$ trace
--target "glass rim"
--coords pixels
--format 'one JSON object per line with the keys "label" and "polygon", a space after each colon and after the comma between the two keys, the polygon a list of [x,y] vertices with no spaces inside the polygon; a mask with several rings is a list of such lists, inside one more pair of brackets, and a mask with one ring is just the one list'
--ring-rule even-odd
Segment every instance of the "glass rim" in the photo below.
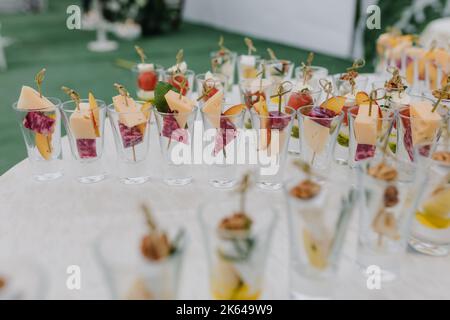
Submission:
{"label": "glass rim", "polygon": [[[210,55],[211,57],[213,56],[217,56],[217,53],[221,51],[219,50],[221,49],[217,50],[210,51]],[[236,55],[236,56],[238,55],[236,51],[230,50],[226,51],[231,55]]]}
{"label": "glass rim", "polygon": [[[218,79],[219,81],[224,80],[225,80],[226,82],[227,78],[224,74],[210,71],[211,75],[212,73],[213,77],[217,77],[216,76],[223,78],[222,79]],[[206,81],[206,79],[204,79],[205,75],[206,77],[207,72],[204,73],[196,74],[195,77],[196,80],[201,80]],[[212,79],[210,80],[214,80],[216,79]],[[203,79],[201,79],[202,77],[204,78]]]}
{"label": "glass rim", "polygon": [[[325,67],[316,65],[313,65],[309,67],[314,71],[318,71],[322,70],[327,71],[327,74],[329,70]],[[301,66],[297,66],[296,68],[295,66],[295,70],[301,70],[302,67]]]}
{"label": "glass rim", "polygon": [[304,110],[306,110],[306,108],[313,108],[317,106],[318,105],[306,105],[308,106],[304,106],[300,107],[296,112],[298,116],[299,115],[302,117],[312,119],[316,119],[321,120],[319,119],[332,120],[337,119],[344,116],[344,112],[341,111],[341,112],[331,117],[317,117],[306,115],[301,112],[302,108]]}
{"label": "glass rim", "polygon": [[46,111],[46,112],[50,111],[54,111],[54,110],[59,108],[59,107],[62,103],[60,99],[55,97],[44,97],[47,99],[55,105],[55,107],[54,109],[50,107],[37,109],[21,109],[17,108],[18,100],[13,103],[12,105],[12,109],[13,109],[20,112],[25,112],[42,111]]}
{"label": "glass rim", "polygon": [[285,62],[290,65],[294,65],[294,62],[290,60],[286,59],[268,59],[270,60],[265,60],[265,66],[267,67],[271,64],[277,64],[275,63]]}
{"label": "glass rim", "polygon": [[[369,79],[369,75],[365,73],[358,73],[358,75],[355,79],[357,82],[359,78],[361,82]],[[341,80],[340,77],[347,73],[335,73],[337,74],[333,74],[332,76],[335,80],[346,81],[348,80]]]}
{"label": "glass rim", "polygon": [[[385,116],[381,117],[381,120],[393,120],[395,117],[395,110],[385,107],[380,107],[378,106],[381,110],[390,112],[389,113],[387,116]],[[354,114],[350,111],[352,110],[359,109],[360,106],[353,106],[349,108],[348,109],[347,114],[349,114],[352,116],[350,117],[356,118],[357,115]]]}
{"label": "glass rim", "polygon": [[[69,100],[65,101],[61,104],[60,109],[65,112],[76,112],[80,110],[75,109],[69,110],[71,109],[66,109],[65,106],[67,106],[71,104],[74,104],[75,106],[75,102],[72,100]],[[106,104],[103,100],[99,99],[95,99],[97,103],[97,107],[94,109],[88,109],[91,110],[99,110],[104,109],[106,108]],[[89,99],[80,99],[80,102],[89,102]]]}
{"label": "glass rim", "polygon": [[[195,76],[195,72],[191,69],[186,69],[186,71],[182,73],[175,73],[175,75],[178,74],[187,75],[191,75]],[[174,72],[170,71],[169,72],[169,68],[163,70],[165,75],[169,75],[172,76],[174,75]]]}
{"label": "glass rim", "polygon": [[[321,88],[315,89],[313,88],[312,92],[310,89],[310,94],[313,95],[317,94],[321,94],[322,90]],[[301,93],[301,90],[297,90],[297,88],[295,88],[295,84],[294,83],[294,87],[288,94],[289,97],[292,93],[296,92],[299,93]]]}
{"label": "glass rim", "polygon": [[[249,84],[256,80],[259,82],[260,80],[260,78],[243,78],[245,79],[240,79],[237,86],[245,88],[245,82],[249,82]],[[267,85],[263,85],[263,88],[266,88],[275,84],[273,80],[266,78],[262,78],[263,82],[266,81],[267,81]],[[259,89],[259,86],[258,87]]]}
{"label": "glass rim", "polygon": [[[154,71],[163,71],[164,69],[164,67],[160,64],[153,64],[154,66]],[[132,71],[139,72],[138,68],[137,66],[142,63],[136,63],[131,69]],[[150,62],[149,64],[151,64]],[[145,72],[144,70],[143,72]]]}
{"label": "glass rim", "polygon": [[[296,112],[296,110],[295,109],[291,107],[286,105],[287,106],[282,106],[282,111],[283,115],[275,116],[271,116],[270,114],[266,116],[267,115],[261,115],[252,107],[250,111],[252,113],[256,115],[256,116],[260,118],[267,119],[271,118],[271,119],[275,118],[276,119],[280,119],[291,118],[289,117],[295,118]],[[292,110],[292,113],[285,113],[287,112],[283,111],[283,107],[285,111],[285,109]],[[278,109],[276,110],[271,110],[274,111],[278,111]]]}
{"label": "glass rim", "polygon": [[160,112],[157,108],[152,105],[152,108],[154,112],[160,115],[166,116],[167,115],[174,115],[172,116],[179,115],[189,115],[196,112],[198,108],[197,106],[193,106],[193,109],[191,111],[187,112]]}
{"label": "glass rim", "polygon": [[[411,107],[410,104],[400,104],[403,105],[403,106],[397,109],[397,113],[400,118],[405,119],[409,119],[414,118],[416,118],[410,115],[405,115],[401,113],[403,111],[410,108]],[[435,121],[446,121],[449,117],[450,119],[450,113],[445,114],[443,115],[438,112],[437,113],[438,108],[435,112],[442,118],[439,120],[432,120]]]}
{"label": "glass rim", "polygon": [[[113,103],[112,103],[106,106],[106,108],[108,113],[117,114],[133,114],[140,113],[153,110],[154,108],[153,104],[150,104],[149,108],[147,110],[143,111],[139,109],[139,110],[127,112],[120,112],[116,111]],[[141,106],[147,102],[144,101],[139,101],[141,100],[136,101],[135,99],[135,103],[137,103],[141,105]]]}

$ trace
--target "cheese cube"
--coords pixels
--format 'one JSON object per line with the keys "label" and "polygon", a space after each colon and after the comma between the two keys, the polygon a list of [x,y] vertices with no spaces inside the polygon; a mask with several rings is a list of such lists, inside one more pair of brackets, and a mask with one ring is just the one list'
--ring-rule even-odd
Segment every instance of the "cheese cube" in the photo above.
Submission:
{"label": "cheese cube", "polygon": [[91,112],[89,103],[80,103],[80,110],[75,110],[70,117],[70,126],[72,133],[76,139],[95,139],[97,136],[95,127]]}
{"label": "cheese cube", "polygon": [[191,112],[194,108],[195,102],[184,96],[180,98],[180,94],[170,89],[164,96],[171,111],[179,113],[174,116],[180,128],[184,128],[186,124]]}
{"label": "cheese cube", "polygon": [[327,143],[330,134],[330,130],[329,128],[318,123],[308,118],[304,118],[304,138],[307,144],[315,153],[319,153],[323,151]]}
{"label": "cheese cube", "polygon": [[55,109],[55,105],[45,97],[40,97],[39,92],[32,88],[28,86],[22,86],[20,96],[17,104],[17,108],[20,109],[32,110],[41,109],[51,109],[51,110]]}
{"label": "cheese cube", "polygon": [[143,112],[141,112],[140,107],[133,99],[129,97],[125,97],[121,95],[113,96],[113,102],[115,109],[119,113],[119,122],[126,126],[126,127],[131,128],[140,124],[147,122],[147,119]]}
{"label": "cheese cube", "polygon": [[203,107],[203,111],[206,116],[212,125],[216,128],[220,128],[220,121],[222,108],[222,104],[224,95],[222,91],[220,90],[219,90],[211,97],[206,101]]}
{"label": "cheese cube", "polygon": [[377,139],[377,127],[379,114],[377,105],[372,105],[372,110],[369,116],[369,105],[364,104],[359,107],[358,112],[354,124],[354,131],[356,140],[359,144],[376,145]]}
{"label": "cheese cube", "polygon": [[430,102],[424,101],[419,102],[415,102],[410,105],[410,112],[411,124],[412,138],[413,144],[418,144],[432,142],[434,139],[439,128],[441,124],[441,116],[436,112],[432,112],[433,106]]}

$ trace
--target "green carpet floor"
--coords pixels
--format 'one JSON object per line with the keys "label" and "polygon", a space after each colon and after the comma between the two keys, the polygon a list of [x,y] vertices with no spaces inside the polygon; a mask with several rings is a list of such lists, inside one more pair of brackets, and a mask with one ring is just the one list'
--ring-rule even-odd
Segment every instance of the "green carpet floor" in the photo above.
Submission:
{"label": "green carpet floor", "polygon": [[[91,53],[86,48],[86,44],[96,36],[93,32],[74,30],[68,30],[65,23],[67,6],[75,2],[68,0],[52,0],[47,13],[37,15],[29,14],[0,15],[3,35],[15,39],[15,43],[7,48],[8,71],[0,73],[0,175],[27,156],[21,134],[11,107],[12,103],[17,100],[22,84],[33,85],[34,75],[44,66],[47,70],[43,91],[45,95],[67,100],[65,94],[59,89],[64,85],[75,89],[83,95],[87,95],[88,90],[92,90],[96,97],[108,102],[115,91],[112,84],[116,81],[132,88],[133,82],[131,72],[114,66],[114,61],[118,58],[138,60],[133,47],[135,43],[144,48],[150,60],[168,67],[174,63],[176,53],[179,48],[184,48],[186,61],[191,69],[198,73],[209,70],[209,51],[216,49],[219,36],[224,34],[226,47],[241,53],[246,52],[242,35],[229,33],[208,27],[186,23],[177,31],[147,38],[132,42],[120,41],[120,48],[112,53]],[[261,40],[253,39],[259,54],[266,56],[266,48],[271,47],[280,58],[289,59],[298,63],[306,58],[308,51]],[[320,54],[316,54],[314,64],[326,66],[333,73],[343,71],[351,62]]]}

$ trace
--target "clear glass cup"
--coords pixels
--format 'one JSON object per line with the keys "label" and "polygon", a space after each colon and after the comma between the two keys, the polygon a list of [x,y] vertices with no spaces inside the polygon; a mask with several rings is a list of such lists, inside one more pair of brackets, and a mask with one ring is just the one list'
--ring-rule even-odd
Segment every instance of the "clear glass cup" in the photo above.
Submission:
{"label": "clear glass cup", "polygon": [[355,92],[352,92],[352,89],[350,83],[346,80],[342,80],[341,77],[344,74],[336,74],[332,76],[333,84],[334,89],[335,87],[335,93],[336,95],[345,96],[349,94],[351,95],[355,95],[358,91],[366,91],[368,83],[368,77],[364,75],[359,74],[356,78],[355,81]]}
{"label": "clear glass cup", "polygon": [[[380,108],[373,104],[373,112],[378,112],[378,118],[370,118],[364,125],[364,127],[370,126],[374,132],[376,137],[369,138],[374,141],[366,141],[367,137],[363,135],[363,131],[355,126],[355,121],[360,107],[356,106],[350,108],[348,113],[349,131],[349,161],[348,163],[351,168],[355,168],[358,162],[361,161],[382,155],[383,151],[381,151],[390,135],[393,125],[395,114],[391,109],[385,108]],[[385,152],[393,154],[388,145]]]}
{"label": "clear glass cup", "polygon": [[206,144],[205,147],[212,150],[204,155],[204,162],[206,154],[208,156],[207,160],[208,169],[209,183],[216,188],[229,188],[235,185],[237,177],[237,159],[239,150],[238,147],[244,124],[245,109],[241,108],[235,104],[225,104],[222,108],[223,110],[221,115],[213,115],[206,113],[201,110],[204,130],[203,135],[203,140]]}
{"label": "clear glass cup", "polygon": [[[108,115],[113,132],[117,155],[117,172],[122,183],[127,184],[141,184],[146,182],[150,179],[148,159],[149,153],[149,143],[150,121],[152,109],[151,107],[144,111],[128,112],[117,112],[112,104],[107,107]],[[130,127],[126,126],[123,122],[127,122],[126,117],[133,118],[137,116],[141,117],[143,113],[147,120],[146,122]],[[142,107],[145,102],[139,101],[135,102]]]}
{"label": "clear glass cup", "polygon": [[[222,74],[216,73],[212,73],[212,78],[208,79],[205,84],[205,78],[206,74],[204,72],[203,74],[199,74],[195,76],[196,81],[197,95],[199,97],[200,97],[204,94],[205,86],[207,89],[211,89],[210,94],[209,92],[208,98],[212,96],[216,91],[221,90],[224,92],[224,96],[226,96],[227,88],[227,78]],[[212,89],[210,88],[215,88],[216,90]]]}
{"label": "clear glass cup", "polygon": [[242,233],[229,231],[218,231],[219,224],[225,218],[240,211],[240,200],[236,197],[216,198],[203,204],[199,210],[199,218],[202,229],[209,267],[210,287],[212,297],[221,300],[255,300],[262,297],[264,274],[277,214],[272,207],[263,201],[247,201],[245,213],[252,221],[251,231]]}
{"label": "clear glass cup", "polygon": [[238,79],[239,83],[245,79],[255,79],[262,70],[263,72],[263,62],[265,61],[258,56],[254,55],[250,56],[246,55],[238,55]]}
{"label": "clear glass cup", "polygon": [[420,152],[420,148],[425,147],[420,145],[415,148],[421,173],[420,178],[415,179],[419,187],[420,198],[418,202],[413,221],[409,241],[409,245],[417,251],[432,256],[445,256],[449,254],[450,250],[450,141],[444,139],[435,145],[431,151],[426,155]]}
{"label": "clear glass cup", "polygon": [[343,117],[342,121],[337,138],[337,143],[335,149],[334,155],[336,163],[343,165],[348,165],[349,161],[349,139],[350,133],[349,128],[348,113],[350,109],[356,106],[356,99],[353,97],[347,97],[344,105],[342,109]]}
{"label": "clear glass cup", "polygon": [[0,300],[38,300],[45,299],[48,292],[48,276],[43,267],[34,260],[28,258],[8,257],[7,259],[2,258],[0,262]]}
{"label": "clear glass cup", "polygon": [[274,87],[274,83],[267,79],[245,79],[239,82],[240,98],[241,103],[245,104],[249,110],[252,108],[254,103],[258,102],[261,96],[263,96],[267,102],[272,92]]}
{"label": "clear glass cup", "polygon": [[48,181],[56,179],[62,176],[61,168],[62,164],[61,131],[61,117],[59,109],[61,102],[58,98],[47,98],[56,108],[38,109],[34,110],[22,109],[17,109],[17,101],[12,105],[15,111],[17,120],[23,136],[27,150],[29,163],[30,163],[33,178],[38,181]]}
{"label": "clear glass cup", "polygon": [[160,227],[165,231],[170,242],[176,242],[176,250],[168,256],[159,260],[151,260],[144,256],[141,251],[142,239],[148,232],[147,228],[136,228],[129,226],[113,227],[103,232],[96,240],[94,246],[94,252],[113,299],[146,300],[159,300],[176,299],[178,291],[180,274],[184,257],[186,251],[187,239],[186,233],[183,228],[167,224]]}
{"label": "clear glass cup", "polygon": [[250,110],[252,124],[257,135],[258,169],[256,183],[258,187],[268,190],[277,190],[282,187],[285,164],[287,157],[287,152],[293,123],[296,113],[294,109],[288,106],[281,107],[281,113],[276,105],[269,105],[268,115],[264,115],[260,114],[253,109]]}
{"label": "clear glass cup", "polygon": [[269,60],[264,62],[264,67],[265,77],[275,83],[282,83],[280,82],[291,80],[293,73],[294,68],[294,64],[292,61],[284,60]]}
{"label": "clear glass cup", "polygon": [[[449,119],[448,111],[444,108],[439,107],[435,112],[441,116],[441,120],[435,119],[429,120],[425,124],[423,120],[410,116],[410,105],[406,105],[399,108],[396,115],[395,126],[397,130],[396,153],[397,157],[405,161],[414,161],[414,147],[419,144],[423,144],[427,143],[429,147],[423,147],[422,152],[424,153],[437,142],[442,132],[442,128],[448,123]],[[432,101],[422,96],[411,96],[412,102],[421,101],[426,101],[432,103]]]}
{"label": "clear glass cup", "polygon": [[164,73],[164,81],[165,81],[171,84],[178,89],[180,89],[180,85],[183,80],[183,76],[185,80],[186,78],[186,86],[184,90],[183,95],[190,97],[193,92],[193,90],[195,82],[195,72],[191,70],[187,69],[181,76],[181,74],[175,75],[171,72],[167,70]]}
{"label": "clear glass cup", "polygon": [[318,107],[306,106],[301,108],[297,111],[297,115],[299,123],[300,141],[300,153],[302,160],[309,164],[313,168],[324,170],[326,172],[330,167],[332,161],[338,134],[339,132],[343,117],[343,112],[334,116],[324,114],[319,117],[310,115],[311,110]]}
{"label": "clear glass cup", "polygon": [[[321,87],[319,83],[320,79],[324,79],[328,77],[329,72],[327,68],[322,67],[318,66],[311,66],[312,74],[312,78],[308,79],[308,83],[311,87],[312,85],[313,90],[317,90],[321,89]],[[299,82],[304,82],[303,76],[303,72],[301,66],[299,66],[294,69],[295,79]]]}
{"label": "clear glass cup", "polygon": [[[132,69],[133,79],[135,83],[136,87],[136,97],[143,101],[149,101],[154,99],[154,88],[148,87],[150,84],[150,87],[155,80],[149,80],[147,75],[150,71],[143,71],[139,70],[137,63]],[[155,86],[158,81],[162,81],[164,76],[164,67],[158,64],[154,64],[154,69],[153,71],[156,75],[156,79]]]}
{"label": "clear glass cup", "polygon": [[409,94],[409,90],[400,91],[395,89],[389,89],[389,90],[384,87],[386,81],[376,81],[372,83],[372,90],[380,90],[386,98],[380,101],[383,101],[381,106],[384,106],[391,109],[396,110],[400,108],[405,105],[408,105],[411,101],[411,97]]}
{"label": "clear glass cup", "polygon": [[[296,110],[302,107],[307,106],[317,105],[321,96],[321,89],[310,91],[300,91],[296,89],[298,86],[297,84],[286,96],[287,105],[292,108]],[[298,123],[294,121],[292,128],[288,151],[294,154],[299,154],[300,152],[299,130]],[[297,120],[297,115],[295,117]]]}
{"label": "clear glass cup", "polygon": [[[364,271],[370,266],[375,266],[379,268],[381,281],[386,282],[395,280],[401,272],[401,263],[405,253],[415,204],[415,200],[418,196],[418,187],[414,182],[416,168],[414,164],[399,160],[387,155],[386,157],[376,158],[360,162],[357,171],[358,177],[357,182],[359,193],[359,229],[357,257],[358,263]],[[387,181],[375,178],[368,173],[369,169],[383,162],[398,172],[398,178],[391,181]],[[408,170],[408,174],[400,173]]]}
{"label": "clear glass cup", "polygon": [[[288,206],[288,219],[290,250],[290,298],[295,299],[317,299],[332,298],[334,294],[333,290],[336,284],[337,274],[340,259],[342,255],[342,248],[352,212],[357,200],[357,193],[348,182],[334,176],[325,178],[321,174],[319,169],[316,174],[309,176],[302,174],[300,178],[291,179],[286,185],[285,190]],[[316,196],[306,199],[298,195],[297,188],[306,180],[312,181],[321,187]]]}
{"label": "clear glass cup", "polygon": [[[86,111],[79,111],[74,101],[67,101],[62,104],[61,111],[65,127],[69,141],[72,155],[77,167],[76,172],[78,181],[82,183],[94,183],[105,179],[106,175],[102,161],[104,141],[104,125],[106,113],[106,104],[101,100],[96,100],[97,105],[97,109]],[[89,99],[81,99],[80,104],[89,104]],[[76,128],[81,128],[74,130],[73,121]],[[76,132],[81,129],[85,131]],[[80,124],[77,125],[77,120]]]}
{"label": "clear glass cup", "polygon": [[193,138],[194,138],[194,123],[197,112],[197,107],[194,107],[190,112],[182,113],[163,113],[155,110],[155,114],[159,135],[159,142],[163,160],[164,180],[166,184],[173,186],[181,186],[189,184],[192,182],[191,166]]}
{"label": "clear glass cup", "polygon": [[214,51],[210,53],[211,65],[211,69],[214,73],[221,74],[225,76],[227,80],[227,91],[231,91],[234,82],[236,66],[237,54],[236,52],[228,51],[224,52],[219,50],[220,51]]}

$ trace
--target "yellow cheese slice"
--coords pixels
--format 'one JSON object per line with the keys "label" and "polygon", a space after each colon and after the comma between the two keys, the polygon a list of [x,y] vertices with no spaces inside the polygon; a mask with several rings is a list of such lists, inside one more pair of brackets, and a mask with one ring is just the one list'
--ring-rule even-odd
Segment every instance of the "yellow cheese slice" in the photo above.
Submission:
{"label": "yellow cheese slice", "polygon": [[433,106],[430,102],[426,101],[421,101],[419,102],[415,102],[410,105],[410,112],[411,124],[412,138],[413,144],[429,143],[433,141],[435,137],[436,133],[439,128],[441,124],[441,116],[436,112],[432,112]]}
{"label": "yellow cheese slice", "polygon": [[327,143],[330,133],[330,129],[308,118],[304,118],[304,137],[307,144],[315,153],[319,153],[323,151]]}
{"label": "yellow cheese slice", "polygon": [[17,109],[33,110],[40,109],[51,109],[51,110],[55,109],[55,105],[45,97],[40,97],[39,92],[32,88],[28,86],[22,86],[20,96],[17,105]]}
{"label": "yellow cheese slice", "polygon": [[137,105],[133,99],[129,97],[125,97],[121,95],[117,95],[112,98],[115,109],[119,114],[120,112],[119,119],[120,123],[130,128],[138,125],[142,123],[146,123],[147,119],[144,113],[140,110],[140,106]]}
{"label": "yellow cheese slice", "polygon": [[70,127],[72,133],[76,139],[95,139],[97,136],[96,131],[94,125],[93,118],[89,103],[80,103],[80,110],[75,110],[70,117]]}
{"label": "yellow cheese slice", "polygon": [[180,98],[180,94],[170,89],[164,96],[168,105],[170,110],[178,113],[175,118],[180,128],[184,128],[190,115],[190,112],[194,109],[195,102],[184,96]]}
{"label": "yellow cheese slice", "polygon": [[96,134],[97,137],[100,137],[100,128],[99,130],[100,125],[100,121],[99,110],[96,99],[95,98],[94,96],[90,91],[88,96],[89,98],[89,104],[92,116],[92,119],[94,127]]}
{"label": "yellow cheese slice", "polygon": [[359,144],[376,145],[377,137],[377,131],[378,117],[379,115],[378,110],[378,106],[372,105],[371,113],[369,116],[369,109],[370,109],[368,104],[364,104],[359,107],[358,112],[354,124],[354,129],[356,140]]}
{"label": "yellow cheese slice", "polygon": [[212,125],[212,126],[216,128],[220,128],[220,117],[222,109],[222,104],[224,95],[222,91],[220,90],[219,90],[211,97],[206,101],[203,107],[203,111]]}

